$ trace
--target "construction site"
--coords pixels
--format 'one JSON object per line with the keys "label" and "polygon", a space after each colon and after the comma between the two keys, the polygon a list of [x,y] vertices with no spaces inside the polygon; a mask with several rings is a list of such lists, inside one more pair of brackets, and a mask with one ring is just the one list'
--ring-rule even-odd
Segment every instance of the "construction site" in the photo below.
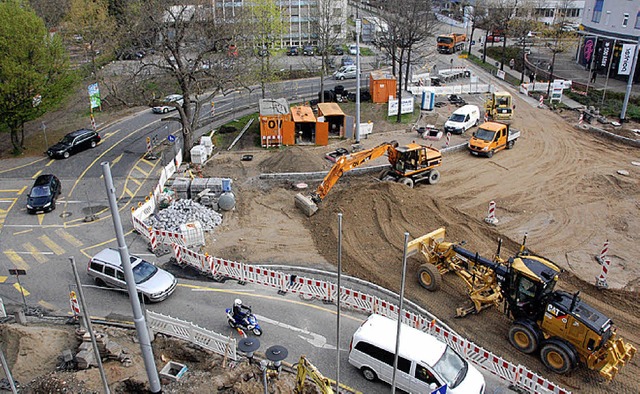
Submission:
{"label": "construction site", "polygon": [[[557,269],[557,289],[574,295],[612,321],[630,356],[636,351],[629,348],[640,344],[638,295],[640,272],[636,259],[640,251],[634,235],[640,230],[637,220],[639,183],[638,147],[579,125],[577,112],[558,113],[515,99],[519,111],[510,124],[522,132],[516,146],[491,158],[475,157],[466,149],[443,150],[437,182],[408,183],[404,181],[392,182],[380,177],[379,171],[334,179],[329,190],[320,187],[322,178],[305,179],[304,173],[329,172],[335,164],[325,158],[328,149],[352,150],[352,140],[332,139],[327,146],[313,146],[259,149],[250,140],[242,141],[231,151],[213,155],[203,170],[204,177],[231,177],[237,199],[235,210],[225,213],[221,226],[207,240],[206,252],[212,256],[254,264],[284,264],[336,271],[339,212],[343,215],[342,266],[345,273],[399,292],[405,231],[412,241],[441,227],[446,228],[446,242],[465,242],[464,248],[492,260],[501,241],[501,255],[505,259],[518,253],[526,236],[526,250]],[[465,282],[451,274],[442,276],[438,291],[427,291],[417,278],[425,259],[417,253],[408,259],[405,296],[437,316],[459,334],[510,361],[520,363],[575,393],[637,393],[640,389],[638,358],[627,356],[612,380],[584,365],[562,374],[553,373],[538,357],[520,352],[510,342],[511,319],[496,308],[470,309],[465,318],[455,318],[460,307],[469,308],[470,301]],[[392,140],[405,147],[417,142],[440,148],[444,141],[421,141],[413,128],[374,128],[374,132],[360,141],[364,151],[388,150]],[[393,165],[391,154],[376,154],[353,167]],[[306,195],[318,208],[311,214],[298,208],[298,194]],[[487,221],[489,205],[493,202],[495,222]],[[606,279],[602,282],[602,257],[608,261]],[[254,156],[252,161],[240,160],[246,153]],[[274,178],[264,174],[290,174]],[[461,144],[469,135],[453,142]],[[606,242],[606,257],[601,253]]]}

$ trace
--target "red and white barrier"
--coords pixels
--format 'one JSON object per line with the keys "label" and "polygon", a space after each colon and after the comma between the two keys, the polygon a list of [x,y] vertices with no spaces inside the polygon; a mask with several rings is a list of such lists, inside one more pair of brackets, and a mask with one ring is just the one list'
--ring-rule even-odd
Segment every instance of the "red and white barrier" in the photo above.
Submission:
{"label": "red and white barrier", "polygon": [[451,138],[451,133],[449,132],[447,132],[446,137],[445,143],[445,147],[449,147]]}
{"label": "red and white barrier", "polygon": [[583,112],[582,114],[581,112],[579,119],[578,124],[581,125],[583,124],[584,116]]}
{"label": "red and white barrier", "polygon": [[538,106],[539,108],[544,107],[544,98],[541,94],[539,98],[539,102]]}
{"label": "red and white barrier", "polygon": [[605,240],[604,244],[599,255],[600,256],[596,256],[596,260],[602,265],[605,260],[606,259],[609,248],[609,241],[607,240]]}
{"label": "red and white barrier", "polygon": [[490,201],[489,206],[487,217],[484,219],[487,223],[495,225],[499,222],[495,215],[496,208],[496,204],[494,200]]}
{"label": "red and white barrier", "polygon": [[484,117],[484,122],[487,122],[489,118],[488,114],[489,113],[485,112]]}
{"label": "red and white barrier", "polygon": [[602,270],[600,274],[596,279],[596,286],[599,288],[608,288],[607,277],[607,276],[609,269],[611,263],[609,259],[605,259],[602,264]]}
{"label": "red and white barrier", "polygon": [[75,291],[71,291],[70,294],[70,304],[71,310],[74,316],[74,318],[78,318],[80,315],[80,308]]}

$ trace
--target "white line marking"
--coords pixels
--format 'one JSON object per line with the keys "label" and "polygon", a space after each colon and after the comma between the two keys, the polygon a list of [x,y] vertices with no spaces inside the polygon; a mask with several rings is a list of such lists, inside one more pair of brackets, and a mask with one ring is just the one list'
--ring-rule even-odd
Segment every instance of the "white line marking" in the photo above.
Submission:
{"label": "white line marking", "polygon": [[[335,346],[327,344],[326,337],[319,334],[313,333],[307,330],[299,328],[267,318],[259,315],[255,315],[259,322],[262,321],[273,324],[280,327],[302,334],[297,336],[306,341],[315,347],[326,349],[335,350],[336,348]],[[310,336],[312,338],[307,338]]]}

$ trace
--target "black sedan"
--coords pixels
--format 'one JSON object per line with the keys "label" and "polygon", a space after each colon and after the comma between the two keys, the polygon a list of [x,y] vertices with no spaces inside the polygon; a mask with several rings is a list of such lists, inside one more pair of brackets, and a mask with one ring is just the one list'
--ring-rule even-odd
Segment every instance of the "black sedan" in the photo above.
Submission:
{"label": "black sedan", "polygon": [[55,209],[57,199],[61,192],[61,184],[59,180],[55,175],[49,174],[45,174],[37,177],[33,186],[27,197],[27,211],[30,213],[49,212]]}
{"label": "black sedan", "polygon": [[67,158],[71,155],[89,148],[94,148],[100,142],[101,138],[96,131],[88,129],[82,129],[75,131],[68,134],[59,142],[51,147],[47,151],[47,155],[52,158]]}

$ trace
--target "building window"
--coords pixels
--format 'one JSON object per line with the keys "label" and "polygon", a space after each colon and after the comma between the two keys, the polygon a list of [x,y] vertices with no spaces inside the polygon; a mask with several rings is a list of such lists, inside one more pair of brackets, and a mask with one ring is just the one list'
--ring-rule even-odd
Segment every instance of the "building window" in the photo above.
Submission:
{"label": "building window", "polygon": [[624,15],[622,25],[623,27],[627,27],[629,19],[629,15],[628,13],[624,13]]}
{"label": "building window", "polygon": [[591,22],[600,23],[602,12],[604,0],[596,0],[594,9]]}
{"label": "building window", "polygon": [[635,28],[636,29],[640,29],[640,12],[639,10],[636,17]]}

